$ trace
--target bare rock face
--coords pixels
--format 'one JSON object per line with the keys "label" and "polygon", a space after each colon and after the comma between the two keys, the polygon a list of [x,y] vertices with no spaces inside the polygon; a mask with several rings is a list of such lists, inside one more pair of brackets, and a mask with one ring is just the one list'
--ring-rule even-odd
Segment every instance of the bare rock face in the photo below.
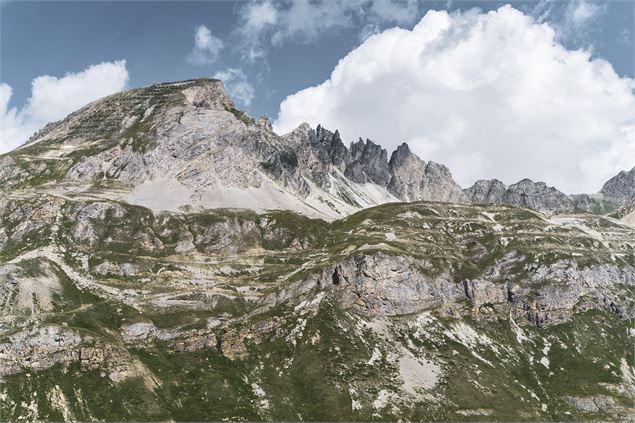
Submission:
{"label": "bare rock face", "polygon": [[635,200],[635,166],[629,171],[622,171],[617,175],[607,181],[599,191],[607,197],[614,199],[622,203],[625,203],[631,200]]}
{"label": "bare rock face", "polygon": [[344,177],[349,181],[359,184],[371,183],[385,189],[397,199],[404,201],[414,201],[427,200],[447,202],[467,202],[466,197],[445,166],[432,162],[426,163],[413,154],[404,142],[392,155],[390,161],[387,160],[387,151],[370,140],[359,140],[351,144],[350,150],[343,144],[338,131],[332,132],[319,125],[314,131],[308,124],[303,124],[283,137],[295,152],[298,158],[301,173],[314,183],[324,189],[332,189],[332,180]]}
{"label": "bare rock face", "polygon": [[463,283],[466,296],[475,307],[479,307],[486,304],[497,304],[504,303],[508,300],[507,289],[505,285],[497,284],[485,279],[476,279],[474,280],[464,280]]}
{"label": "bare rock face", "polygon": [[471,187],[465,190],[465,192],[470,201],[476,203],[502,203],[505,194],[507,190],[507,186],[496,178],[491,180],[479,180]]}
{"label": "bare rock face", "polygon": [[[425,263],[408,257],[390,256],[381,253],[372,255],[358,255],[337,265],[331,270],[325,270],[316,276],[318,286],[339,290],[342,299],[346,304],[372,316],[397,316],[421,312],[425,310],[455,304],[466,298],[476,309],[484,305],[503,305],[517,318],[539,327],[554,325],[568,321],[574,313],[590,309],[604,309],[625,319],[635,317],[635,301],[626,293],[635,289],[635,272],[631,269],[609,264],[580,268],[575,261],[559,261],[548,265],[524,267],[523,273],[529,279],[517,282],[506,281],[501,275],[509,275],[504,266],[514,263],[504,259],[485,271],[482,277],[475,279],[464,279],[459,286],[449,274],[443,273],[430,277],[416,270]],[[550,284],[541,284],[544,280],[554,281]]]}
{"label": "bare rock face", "polygon": [[371,182],[381,186],[387,186],[391,176],[388,168],[387,153],[385,149],[369,140],[363,141],[360,137],[359,141],[351,144],[351,150],[352,161],[348,164],[345,175],[354,182],[361,183]]}
{"label": "bare rock face", "polygon": [[323,158],[322,162],[329,163],[342,172],[344,172],[346,166],[350,160],[351,155],[349,151],[345,146],[341,139],[338,131],[331,132],[318,125],[315,131],[315,138],[311,142],[315,149],[317,154]]}
{"label": "bare rock face", "polygon": [[447,167],[433,162],[426,163],[413,153],[406,143],[402,143],[393,153],[390,160],[389,167],[392,174],[388,188],[390,192],[404,201],[417,201],[426,200],[459,203],[467,202],[467,198],[459,186],[453,179]]}
{"label": "bare rock face", "polygon": [[403,143],[395,150],[391,156],[389,166],[393,176],[392,177],[388,189],[398,197],[406,201],[415,201],[421,197],[425,175],[426,163],[411,152],[407,144]]}
{"label": "bare rock face", "polygon": [[553,187],[549,187],[543,182],[535,182],[529,179],[524,179],[514,184],[507,186],[497,180],[479,180],[471,187],[464,191],[466,195],[471,202],[482,203],[500,203],[516,205],[542,211],[555,212],[565,212],[574,210],[574,201],[565,194]]}
{"label": "bare rock face", "polygon": [[553,187],[548,186],[542,182],[535,182],[529,179],[524,179],[515,184],[508,186],[496,179],[488,180],[479,180],[472,186],[464,190],[467,197],[470,202],[478,203],[511,204],[554,213],[573,212],[584,212],[596,214],[605,214],[615,210],[621,205],[635,198],[635,168],[628,172],[623,171],[605,183],[601,191],[594,194],[585,194],[567,195]]}
{"label": "bare rock face", "polygon": [[548,186],[542,182],[534,182],[529,179],[523,179],[517,183],[509,186],[503,198],[504,203],[518,205],[538,210],[557,211],[573,210],[573,203],[565,194],[553,187]]}
{"label": "bare rock face", "polygon": [[382,254],[375,255],[359,255],[336,266],[332,273],[322,272],[318,277],[318,284],[327,287],[331,286],[342,291],[343,298],[346,303],[372,315],[392,316],[409,314],[436,307],[452,302],[462,297],[462,293],[460,289],[447,274],[434,277],[427,277],[416,270],[419,263],[411,258],[401,257],[393,257]]}
{"label": "bare rock face", "polygon": [[456,203],[463,203],[468,201],[460,187],[453,179],[449,170],[446,166],[430,161],[426,167],[423,188],[420,200],[438,201]]}

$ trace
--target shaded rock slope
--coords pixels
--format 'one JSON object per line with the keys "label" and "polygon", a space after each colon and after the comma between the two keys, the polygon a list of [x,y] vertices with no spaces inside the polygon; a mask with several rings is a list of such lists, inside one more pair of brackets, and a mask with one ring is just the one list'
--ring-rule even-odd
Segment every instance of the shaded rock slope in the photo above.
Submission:
{"label": "shaded rock slope", "polygon": [[[403,144],[391,155],[367,139],[345,147],[338,133],[303,125],[280,138],[264,118],[255,120],[236,109],[216,79],[161,84],[104,98],[43,129],[26,145],[0,159],[0,418],[9,421],[263,421],[416,421],[628,420],[635,411],[634,327],[635,317],[635,236],[632,201],[606,216],[556,206],[567,199],[545,185],[524,181],[512,186],[482,182],[474,190],[462,191],[444,166],[419,159]],[[602,193],[616,200],[628,183],[613,183]],[[488,204],[511,201],[523,205]],[[549,213],[531,210],[547,206]]]}
{"label": "shaded rock slope", "polygon": [[629,171],[623,171],[606,182],[600,191],[600,193],[606,196],[617,200],[623,203],[635,201],[635,166]]}

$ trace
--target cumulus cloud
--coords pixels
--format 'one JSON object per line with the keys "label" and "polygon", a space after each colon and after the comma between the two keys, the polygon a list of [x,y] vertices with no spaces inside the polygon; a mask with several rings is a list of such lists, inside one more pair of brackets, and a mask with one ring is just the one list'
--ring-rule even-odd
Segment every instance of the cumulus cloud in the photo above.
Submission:
{"label": "cumulus cloud", "polygon": [[444,11],[429,11],[412,30],[394,28],[372,36],[338,63],[327,81],[289,96],[282,102],[274,127],[281,134],[304,122],[339,130],[344,138],[368,137],[391,149],[405,141],[424,159],[445,163],[464,187],[481,178],[498,178],[509,184],[525,177],[544,181],[570,193],[597,191],[603,182],[620,170],[632,168],[635,158],[635,115],[634,80],[619,77],[607,61],[592,58],[587,51],[569,51],[555,40],[555,31],[547,24],[538,24],[532,18],[508,5],[486,14],[476,10],[450,14]]}
{"label": "cumulus cloud", "polygon": [[254,97],[254,86],[248,81],[247,76],[240,68],[227,68],[216,73],[213,77],[221,80],[231,98],[241,107],[248,107],[251,103]]}
{"label": "cumulus cloud", "polygon": [[200,25],[195,28],[194,35],[194,47],[187,59],[190,63],[198,65],[210,64],[215,62],[224,46],[223,40],[213,35],[209,29],[204,25]]}
{"label": "cumulus cloud", "polygon": [[280,1],[265,0],[246,3],[239,11],[240,17],[237,31],[242,40],[241,47],[244,57],[251,61],[264,57],[269,47],[282,45],[291,40],[304,43],[313,41],[327,32],[349,27],[359,24],[364,28],[360,38],[382,23],[404,24],[413,22],[417,16],[419,4],[418,0],[351,0],[343,2],[326,0],[284,0]]}
{"label": "cumulus cloud", "polygon": [[68,73],[63,77],[59,78],[46,75],[33,79],[32,84],[31,95],[25,106],[20,109],[15,108],[9,108],[9,102],[12,95],[12,89],[8,84],[0,83],[0,153],[4,153],[13,149],[24,143],[33,133],[49,122],[58,120],[92,101],[110,94],[123,90],[126,86],[128,79],[128,72],[126,68],[126,61],[106,62],[94,65],[78,73]]}

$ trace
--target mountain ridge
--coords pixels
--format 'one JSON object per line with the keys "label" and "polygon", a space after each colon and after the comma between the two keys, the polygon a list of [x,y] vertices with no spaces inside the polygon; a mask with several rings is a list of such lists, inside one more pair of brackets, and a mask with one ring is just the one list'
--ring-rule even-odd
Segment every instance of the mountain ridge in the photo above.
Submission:
{"label": "mountain ridge", "polygon": [[[255,119],[238,110],[225,91],[221,80],[213,79],[196,79],[157,84],[115,94],[93,102],[59,121],[48,125],[30,138],[27,143],[0,158],[0,179],[6,187],[16,188],[12,180],[29,181],[28,186],[77,181],[84,183],[87,190],[108,181],[132,192],[120,198],[158,209],[176,210],[186,206],[206,208],[232,207],[268,210],[280,208],[298,211],[311,216],[332,219],[345,216],[362,208],[387,202],[427,200],[458,203],[481,202],[507,203],[549,212],[611,212],[625,201],[622,195],[606,191],[591,195],[568,196],[545,184],[525,179],[508,187],[497,181],[478,181],[471,188],[461,189],[445,165],[423,161],[404,143],[392,152],[389,159],[386,150],[368,139],[352,142],[347,148],[337,131],[331,132],[319,125],[315,130],[305,123],[282,137],[275,133],[266,117]],[[172,198],[161,201],[164,186]],[[480,192],[490,184],[488,197]],[[617,190],[629,189],[623,183]]]}

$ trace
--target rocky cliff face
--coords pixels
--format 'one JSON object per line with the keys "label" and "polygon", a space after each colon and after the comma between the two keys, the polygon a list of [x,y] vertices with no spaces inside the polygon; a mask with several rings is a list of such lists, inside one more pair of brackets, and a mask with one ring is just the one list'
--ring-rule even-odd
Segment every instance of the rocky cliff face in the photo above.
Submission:
{"label": "rocky cliff face", "polygon": [[618,201],[624,203],[635,200],[635,166],[629,171],[623,171],[606,182],[600,191],[603,194],[607,197]]}
{"label": "rocky cliff face", "polygon": [[524,179],[515,184],[507,186],[500,181],[495,180],[479,180],[471,187],[463,191],[470,202],[479,203],[510,204],[553,213],[584,212],[599,214],[606,214],[616,209],[620,205],[615,198],[609,198],[602,193],[589,195],[585,194],[573,195],[567,195],[555,188],[547,186],[544,182],[535,182],[529,179]]}
{"label": "rocky cliff face", "polygon": [[432,162],[426,163],[410,151],[408,145],[404,143],[394,151],[389,162],[389,166],[392,176],[388,186],[389,191],[404,201],[412,201],[427,200],[457,203],[463,203],[469,201],[458,184],[454,182],[449,171],[445,166]]}

